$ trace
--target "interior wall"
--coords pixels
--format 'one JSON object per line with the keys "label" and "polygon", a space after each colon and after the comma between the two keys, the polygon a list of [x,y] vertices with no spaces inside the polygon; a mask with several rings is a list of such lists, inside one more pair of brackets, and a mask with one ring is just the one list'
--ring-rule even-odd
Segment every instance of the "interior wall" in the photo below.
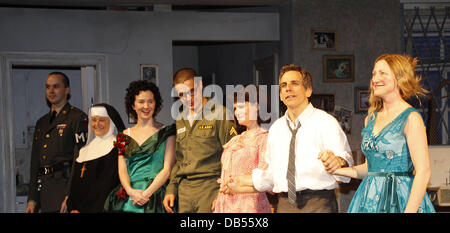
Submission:
{"label": "interior wall", "polygon": [[[292,14],[294,54],[294,61],[309,71],[313,78],[313,93],[320,94],[335,94],[335,104],[355,111],[354,100],[354,87],[368,87],[370,82],[373,63],[378,56],[384,53],[401,53],[401,47],[401,8],[399,0],[379,0],[375,1],[367,0],[352,1],[344,0],[325,0],[321,1],[309,0],[292,0]],[[340,83],[326,83],[322,81],[323,75],[323,55],[354,55],[355,67],[354,82]],[[336,45],[337,49],[328,51],[316,50],[311,49],[311,29],[326,29],[335,30],[337,34]],[[351,134],[347,135],[352,150],[359,150],[361,139],[360,133],[364,123],[365,114],[353,114]]]}
{"label": "interior wall", "polygon": [[[369,87],[374,60],[383,53],[401,53],[401,6],[399,0],[360,0],[356,1],[340,0],[324,0],[320,1],[310,0],[292,0],[293,56],[295,63],[307,69],[313,77],[313,93],[320,94],[335,94],[335,104],[351,110],[355,111],[354,101],[355,101],[354,93],[355,87]],[[340,83],[326,83],[322,81],[323,73],[323,55],[354,55],[355,69],[354,82]],[[337,49],[328,51],[316,50],[311,49],[311,29],[326,29],[335,30],[337,35],[336,44]],[[351,149],[361,157],[360,147],[361,139],[361,131],[364,125],[365,114],[353,114],[351,132],[347,136]],[[344,187],[338,195],[340,200],[340,211],[346,212],[351,199],[357,186]]]}
{"label": "interior wall", "polygon": [[210,13],[188,12],[145,12],[101,11],[0,8],[0,51],[17,52],[60,52],[83,53],[98,53],[106,55],[108,79],[108,92],[115,95],[109,95],[108,102],[117,108],[125,120],[125,108],[123,102],[126,88],[129,82],[140,78],[140,64],[158,64],[159,80],[160,89],[166,104],[160,113],[158,119],[164,123],[171,123],[170,111],[172,79],[172,40],[180,40],[263,41],[279,39],[278,20],[278,13]]}
{"label": "interior wall", "polygon": [[[280,7],[280,16],[276,13],[230,13],[166,12],[87,11],[81,10],[0,8],[0,52],[43,52],[96,53],[105,55],[106,63],[108,102],[117,108],[126,123],[123,100],[128,83],[139,78],[139,64],[158,64],[160,90],[165,104],[157,119],[164,123],[172,123],[170,111],[173,64],[172,41],[278,41],[282,39],[279,49],[280,55],[280,65],[293,61],[309,70],[313,77],[314,93],[335,94],[335,104],[354,110],[354,88],[369,85],[373,61],[381,54],[386,52],[395,53],[401,52],[401,29],[400,20],[401,10],[399,0],[361,0],[357,1],[339,0],[292,0]],[[322,78],[322,59],[324,54],[337,55],[355,55],[355,81],[351,83],[323,83]],[[312,28],[332,29],[337,31],[337,51],[320,51],[311,49],[310,37]],[[234,45],[227,48],[216,48],[208,53],[227,64],[238,58],[230,52],[249,51],[254,55],[265,51],[238,45]],[[361,140],[360,133],[363,126],[364,115],[355,114],[352,119],[352,132],[347,136],[352,150],[359,150]],[[223,66],[218,73],[231,83],[239,81],[239,77],[251,77],[252,73],[244,69],[241,74],[232,74],[230,70]],[[3,123],[6,116],[0,111],[0,142],[5,141],[6,127]],[[202,48],[198,51],[200,73],[210,72],[202,67]],[[5,96],[3,92],[0,97],[1,107]],[[6,86],[0,83],[0,88]]]}
{"label": "interior wall", "polygon": [[[140,64],[158,64],[158,81],[164,104],[163,108],[156,119],[165,124],[173,123],[170,111],[172,101],[171,92],[172,87],[173,65],[172,41],[279,41],[279,26],[278,13],[252,13],[164,12],[111,11],[83,10],[4,8],[0,8],[0,72],[1,76],[0,113],[0,152],[4,152],[0,161],[0,182],[2,189],[0,193],[0,204],[13,197],[8,196],[11,178],[11,174],[9,146],[9,137],[12,133],[11,128],[6,122],[11,122],[4,110],[9,93],[4,89],[9,85],[6,79],[6,60],[1,53],[29,53],[36,54],[43,53],[47,54],[51,53],[90,54],[97,54],[105,57],[106,91],[106,102],[114,106],[120,112],[124,122],[127,122],[124,103],[125,90],[130,82],[140,78]],[[0,211],[12,211],[7,206],[1,205]]]}

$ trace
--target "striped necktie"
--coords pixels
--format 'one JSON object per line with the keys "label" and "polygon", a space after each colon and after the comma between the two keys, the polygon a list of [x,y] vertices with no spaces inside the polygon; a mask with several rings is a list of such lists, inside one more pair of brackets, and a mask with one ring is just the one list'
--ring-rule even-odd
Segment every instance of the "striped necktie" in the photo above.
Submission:
{"label": "striped necktie", "polygon": [[296,129],[292,130],[289,124],[289,122],[287,119],[287,124],[292,134],[291,140],[290,142],[289,157],[287,173],[288,189],[288,199],[289,203],[294,204],[296,201],[296,191],[295,172],[295,146],[296,136],[297,132],[301,125],[299,121]]}

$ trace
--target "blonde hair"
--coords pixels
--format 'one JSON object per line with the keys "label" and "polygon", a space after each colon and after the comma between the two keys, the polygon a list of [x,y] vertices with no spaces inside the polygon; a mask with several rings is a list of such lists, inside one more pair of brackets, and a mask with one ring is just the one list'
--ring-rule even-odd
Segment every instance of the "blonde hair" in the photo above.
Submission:
{"label": "blonde hair", "polygon": [[[405,100],[410,98],[414,95],[420,101],[419,96],[425,96],[428,91],[423,88],[420,83],[421,77],[417,75],[415,75],[414,70],[418,62],[417,58],[413,58],[407,55],[393,54],[383,54],[376,59],[374,65],[379,61],[383,60],[387,63],[394,75],[397,82],[399,89],[401,97]],[[370,81],[370,92],[368,114],[369,118],[374,117],[374,112],[383,109],[383,103],[381,98],[375,96],[372,84]]]}

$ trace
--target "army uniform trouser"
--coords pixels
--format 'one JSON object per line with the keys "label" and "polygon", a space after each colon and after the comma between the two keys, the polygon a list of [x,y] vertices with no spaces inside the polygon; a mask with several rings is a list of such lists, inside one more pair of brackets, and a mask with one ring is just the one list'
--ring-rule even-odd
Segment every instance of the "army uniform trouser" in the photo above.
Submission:
{"label": "army uniform trouser", "polygon": [[212,202],[217,198],[220,186],[217,182],[218,177],[209,177],[205,178],[187,179],[182,179],[178,187],[178,203],[179,213],[211,213]]}
{"label": "army uniform trouser", "polygon": [[47,175],[43,175],[41,179],[42,179],[42,189],[40,192],[41,212],[59,212],[66,195],[66,191],[67,185],[69,181],[69,178],[67,174],[68,171],[60,171]]}

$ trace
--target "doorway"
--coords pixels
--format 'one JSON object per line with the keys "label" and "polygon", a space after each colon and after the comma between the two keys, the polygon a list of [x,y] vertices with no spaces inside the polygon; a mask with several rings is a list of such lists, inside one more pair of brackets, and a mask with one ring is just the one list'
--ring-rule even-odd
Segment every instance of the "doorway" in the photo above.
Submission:
{"label": "doorway", "polygon": [[48,74],[54,71],[59,71],[65,73],[69,78],[71,90],[71,98],[68,102],[73,106],[83,110],[82,102],[81,79],[81,67],[33,67],[13,66],[12,73],[14,120],[14,144],[15,166],[16,198],[16,207],[15,211],[22,214],[26,208],[29,183],[30,179],[30,168],[32,141],[36,121],[50,110],[45,103],[45,81]]}
{"label": "doorway", "polygon": [[0,89],[2,93],[0,97],[0,125],[5,126],[0,128],[0,154],[5,155],[0,157],[0,166],[3,171],[0,176],[1,186],[0,203],[0,212],[19,212],[23,213],[26,208],[28,191],[30,158],[32,142],[31,138],[34,132],[35,121],[49,111],[45,101],[45,80],[49,72],[61,71],[67,74],[70,80],[72,98],[69,102],[74,106],[79,108],[86,112],[91,105],[100,102],[106,101],[107,93],[104,88],[106,83],[105,72],[105,60],[103,56],[99,55],[61,54],[15,54],[0,54],[0,72],[1,78]]}
{"label": "doorway", "polygon": [[[226,106],[225,100],[227,99],[226,92],[227,85],[246,85],[250,84],[261,85],[269,85],[268,91],[270,96],[270,85],[277,85],[279,41],[173,41],[173,74],[180,68],[189,67],[194,68],[202,78],[204,87],[213,84],[219,86],[222,90],[224,106]],[[278,118],[278,111],[269,112],[274,115],[274,119]],[[268,128],[272,122],[261,126]],[[275,107],[278,108],[278,96],[276,102]]]}
{"label": "doorway", "polygon": [[254,83],[259,86],[261,91],[261,87],[265,86],[267,88],[265,94],[267,103],[264,107],[260,101],[261,119],[268,121],[260,125],[268,130],[275,120],[280,117],[280,113],[284,113],[286,109],[285,105],[281,102],[279,97],[278,78],[279,68],[278,54],[277,54],[260,59],[254,61]]}

